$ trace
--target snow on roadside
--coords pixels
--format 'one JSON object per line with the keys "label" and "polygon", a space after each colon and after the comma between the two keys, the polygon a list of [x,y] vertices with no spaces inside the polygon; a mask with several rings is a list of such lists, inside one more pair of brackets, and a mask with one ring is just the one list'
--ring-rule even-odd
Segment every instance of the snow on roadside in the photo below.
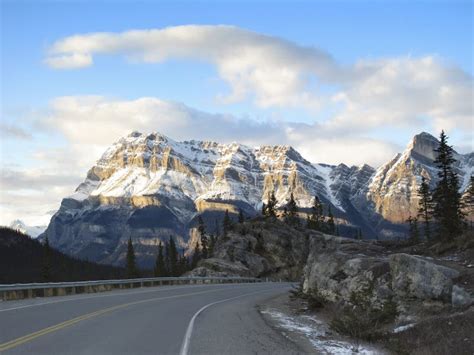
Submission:
{"label": "snow on roadside", "polygon": [[355,343],[333,338],[326,323],[313,317],[304,315],[300,316],[290,316],[273,309],[265,309],[260,311],[263,314],[267,315],[278,324],[281,329],[301,335],[307,338],[317,352],[323,354],[334,354],[338,355],[355,354],[373,355],[382,354],[380,350],[364,345],[358,345]]}

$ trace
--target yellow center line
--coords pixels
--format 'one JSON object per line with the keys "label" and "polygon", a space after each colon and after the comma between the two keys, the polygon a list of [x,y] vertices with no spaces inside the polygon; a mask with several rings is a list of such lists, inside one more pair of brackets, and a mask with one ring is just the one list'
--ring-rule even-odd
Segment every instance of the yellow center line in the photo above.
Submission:
{"label": "yellow center line", "polygon": [[188,296],[208,293],[226,290],[229,288],[224,288],[222,289],[189,293],[180,295],[160,297],[149,299],[131,302],[107,308],[83,315],[69,320],[43,329],[1,344],[0,345],[0,352],[13,348],[37,338],[67,327],[77,323],[103,314],[112,312],[116,310],[130,306],[154,301],[161,300],[184,297]]}

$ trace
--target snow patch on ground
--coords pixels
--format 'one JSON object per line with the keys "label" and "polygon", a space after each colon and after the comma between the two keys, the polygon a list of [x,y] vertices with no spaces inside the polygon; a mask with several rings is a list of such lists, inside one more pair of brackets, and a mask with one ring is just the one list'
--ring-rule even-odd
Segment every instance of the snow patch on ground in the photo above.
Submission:
{"label": "snow patch on ground", "polygon": [[326,323],[314,317],[304,315],[300,316],[290,316],[273,309],[265,309],[260,312],[269,316],[275,321],[281,329],[302,335],[308,339],[318,354],[334,354],[338,355],[355,354],[374,355],[384,353],[379,350],[364,345],[360,345],[347,341],[336,339],[330,332]]}

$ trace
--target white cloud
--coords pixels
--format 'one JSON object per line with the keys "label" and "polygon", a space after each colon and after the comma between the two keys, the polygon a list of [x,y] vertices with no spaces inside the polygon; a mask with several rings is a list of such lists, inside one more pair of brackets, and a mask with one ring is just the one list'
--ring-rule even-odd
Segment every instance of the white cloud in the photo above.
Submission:
{"label": "white cloud", "polygon": [[138,30],[119,33],[96,33],[67,37],[54,43],[46,60],[52,67],[69,68],[92,65],[93,56],[108,54],[123,55],[132,61],[159,63],[172,58],[181,58],[204,61],[214,64],[220,77],[230,85],[231,93],[227,95],[218,95],[222,102],[227,103],[253,98],[259,107],[303,107],[313,112],[326,108],[338,111],[335,117],[326,124],[333,129],[364,130],[385,125],[404,126],[428,122],[430,128],[467,128],[473,120],[473,79],[471,75],[458,68],[447,65],[435,56],[391,58],[359,61],[349,66],[342,66],[328,53],[313,47],[305,47],[286,40],[230,26],[202,26],[191,25],[148,30]]}

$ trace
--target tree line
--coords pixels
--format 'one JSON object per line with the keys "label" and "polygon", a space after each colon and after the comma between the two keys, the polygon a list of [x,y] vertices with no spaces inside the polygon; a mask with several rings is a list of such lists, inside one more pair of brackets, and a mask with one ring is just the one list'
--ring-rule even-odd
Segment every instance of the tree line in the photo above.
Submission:
{"label": "tree line", "polygon": [[[460,185],[459,176],[455,167],[456,161],[453,148],[448,143],[448,138],[443,130],[440,135],[440,142],[438,147],[435,151],[437,156],[434,162],[437,168],[438,181],[434,189],[430,189],[429,181],[422,175],[421,182],[417,192],[419,199],[418,211],[416,216],[410,216],[407,220],[409,227],[409,238],[413,244],[420,242],[423,236],[426,241],[431,242],[439,241],[444,242],[452,241],[458,237],[467,229],[468,225],[466,221],[466,213],[474,213],[474,176],[470,175],[470,184],[464,196],[460,193]],[[422,234],[418,223],[422,224]]]}

